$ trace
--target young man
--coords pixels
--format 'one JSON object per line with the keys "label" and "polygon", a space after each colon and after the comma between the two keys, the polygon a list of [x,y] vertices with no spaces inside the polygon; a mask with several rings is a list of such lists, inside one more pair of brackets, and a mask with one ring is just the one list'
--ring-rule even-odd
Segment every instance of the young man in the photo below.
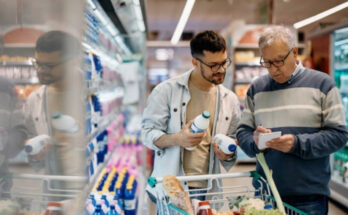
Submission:
{"label": "young man", "polygon": [[[249,156],[253,157],[260,152],[258,148],[258,134],[273,131],[282,131],[282,136],[267,142],[268,149],[263,150],[268,165],[273,171],[273,177],[283,201],[309,214],[328,214],[328,203],[330,172],[329,155],[341,148],[347,143],[347,133],[343,107],[339,92],[332,78],[324,73],[305,68],[297,59],[298,49],[295,44],[295,37],[288,28],[280,26],[270,28],[263,33],[259,40],[259,46],[261,53],[261,65],[268,69],[269,74],[256,79],[248,90],[246,104],[237,133],[238,144]],[[262,167],[257,163],[257,171],[263,175]]]}
{"label": "young man", "polygon": [[[144,145],[155,151],[155,155],[154,168],[152,174],[153,177],[159,177],[169,175],[179,176],[188,175],[216,174],[220,173],[220,164],[222,164],[227,171],[235,164],[236,154],[230,155],[225,154],[218,148],[216,143],[212,143],[212,138],[216,134],[224,134],[230,136],[234,135],[240,116],[240,109],[239,102],[235,94],[221,85],[223,83],[227,68],[231,64],[231,60],[227,56],[226,47],[226,43],[223,37],[212,31],[204,31],[195,36],[190,43],[192,58],[193,69],[179,76],[166,81],[160,84],[153,90],[148,99],[147,105],[143,113],[142,126],[142,132]],[[194,118],[205,110],[208,110],[211,116],[209,127],[204,133],[190,133],[190,127]],[[189,182],[190,189],[205,188],[211,185],[204,181]],[[185,148],[197,146],[193,151],[186,150]],[[147,191],[151,192],[150,187]]]}
{"label": "young man", "polygon": [[[80,42],[73,36],[65,32],[59,31],[51,31],[42,35],[37,41],[35,51],[35,59],[33,63],[37,71],[40,82],[43,86],[32,93],[27,99],[25,111],[31,130],[33,136],[44,134],[49,135],[53,141],[49,148],[45,164],[46,174],[59,175],[73,175],[84,176],[84,155],[82,150],[83,144],[83,129],[81,129],[81,124],[83,117],[83,101],[81,91],[82,84],[79,70],[80,66],[80,55],[81,51]],[[68,115],[74,118],[80,127],[79,131],[64,131],[57,129],[52,122],[57,114]],[[57,187],[61,187],[57,181],[55,181]]]}

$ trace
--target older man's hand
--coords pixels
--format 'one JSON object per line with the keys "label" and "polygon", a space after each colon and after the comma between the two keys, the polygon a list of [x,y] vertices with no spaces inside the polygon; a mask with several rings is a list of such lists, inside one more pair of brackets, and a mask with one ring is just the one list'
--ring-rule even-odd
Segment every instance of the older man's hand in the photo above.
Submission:
{"label": "older man's hand", "polygon": [[289,134],[285,134],[280,137],[267,142],[266,145],[270,148],[287,153],[293,148],[294,144],[295,138],[293,135]]}

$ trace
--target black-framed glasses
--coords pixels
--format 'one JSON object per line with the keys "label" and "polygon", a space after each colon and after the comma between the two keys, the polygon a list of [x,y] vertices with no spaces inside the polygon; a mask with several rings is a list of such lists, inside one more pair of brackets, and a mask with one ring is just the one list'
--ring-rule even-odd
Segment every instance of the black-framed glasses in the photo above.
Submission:
{"label": "black-framed glasses", "polygon": [[196,59],[201,63],[210,68],[214,73],[218,71],[221,67],[225,70],[231,65],[232,61],[230,58],[227,58],[223,63],[219,64],[209,65],[204,62],[200,59],[198,58],[194,58]]}
{"label": "black-framed glasses", "polygon": [[31,61],[34,67],[37,69],[39,68],[43,70],[51,70],[55,67],[59,65],[64,63],[70,59],[68,59],[58,63],[42,63],[33,58],[32,57]]}
{"label": "black-framed glasses", "polygon": [[292,47],[287,54],[282,60],[268,61],[263,61],[262,57],[261,56],[260,63],[261,65],[266,68],[271,68],[272,64],[273,65],[276,67],[280,67],[284,65],[285,63],[285,61],[290,54],[293,49]]}

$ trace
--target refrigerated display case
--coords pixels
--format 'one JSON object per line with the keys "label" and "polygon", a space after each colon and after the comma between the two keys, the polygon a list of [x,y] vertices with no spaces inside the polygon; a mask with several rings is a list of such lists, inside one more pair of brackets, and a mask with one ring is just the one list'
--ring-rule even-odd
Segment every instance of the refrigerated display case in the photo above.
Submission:
{"label": "refrigerated display case", "polygon": [[[132,25],[125,28],[115,23],[115,13],[126,9],[132,17],[140,8],[140,1],[127,1],[126,6],[120,1],[113,1],[81,0],[72,2],[67,0],[51,1],[36,0],[29,2],[12,2],[4,1],[0,4],[8,6],[0,8],[0,12],[9,19],[2,20],[0,32],[0,74],[9,78],[17,85],[27,84],[34,85],[39,83],[33,62],[36,39],[43,33],[54,30],[64,31],[76,37],[81,43],[80,54],[76,54],[78,61],[77,68],[73,69],[64,64],[64,68],[74,75],[74,79],[69,80],[67,88],[75,92],[55,102],[60,106],[73,111],[80,117],[72,117],[62,111],[51,113],[46,113],[48,106],[42,110],[52,124],[51,129],[58,129],[62,117],[75,122],[72,130],[68,130],[64,125],[59,128],[75,138],[73,142],[66,140],[66,144],[74,153],[68,153],[65,148],[60,146],[59,150],[63,153],[72,155],[65,161],[65,166],[73,166],[79,164],[79,173],[70,175],[57,173],[49,175],[42,169],[32,170],[28,164],[21,166],[10,166],[10,172],[9,177],[13,176],[13,188],[6,195],[12,197],[7,201],[0,199],[1,211],[8,206],[19,212],[42,214],[47,208],[49,202],[57,200],[64,210],[74,213],[85,213],[85,204],[90,193],[104,173],[112,170],[108,165],[114,160],[110,158],[117,156],[127,156],[121,160],[123,167],[134,162],[134,158],[143,160],[143,153],[140,147],[141,141],[133,137],[139,134],[140,124],[135,122],[145,103],[145,74],[144,64],[146,31],[138,22],[145,22],[140,18],[122,23]],[[138,208],[142,208],[144,181],[145,168],[141,165],[145,163],[135,159],[138,169],[131,169],[133,183],[137,181]],[[124,65],[135,64],[132,81],[138,82],[136,87],[132,87],[133,93],[126,94],[127,79],[122,75],[130,73],[129,68]],[[22,43],[21,35],[29,36],[24,33],[24,28],[39,29],[27,44]],[[124,142],[123,133],[133,135],[131,141],[127,141],[128,153],[124,154],[121,149]],[[22,87],[18,91],[25,101],[31,90]],[[103,7],[107,4],[116,6],[111,16]],[[71,189],[66,186],[52,187],[55,183],[68,184],[80,184]],[[20,20],[15,20],[10,11],[16,11]],[[0,180],[0,197],[3,193],[1,186],[4,181]],[[126,105],[124,101],[125,96],[131,102]],[[14,35],[6,34],[14,30],[18,33]],[[54,157],[47,157],[47,161],[54,160]],[[10,45],[1,43],[8,41],[12,42]],[[56,144],[58,140],[54,137],[52,141]],[[137,90],[137,98],[132,98]],[[74,136],[76,130],[80,135]],[[10,41],[15,37],[17,41]]]}
{"label": "refrigerated display case", "polygon": [[[340,91],[342,97],[347,125],[348,127],[348,26],[334,31],[331,36],[331,67],[332,75],[335,80],[336,84]],[[330,183],[331,197],[342,204],[346,206],[348,205],[348,143],[346,146],[340,150],[334,153],[331,157],[331,163],[332,175]]]}

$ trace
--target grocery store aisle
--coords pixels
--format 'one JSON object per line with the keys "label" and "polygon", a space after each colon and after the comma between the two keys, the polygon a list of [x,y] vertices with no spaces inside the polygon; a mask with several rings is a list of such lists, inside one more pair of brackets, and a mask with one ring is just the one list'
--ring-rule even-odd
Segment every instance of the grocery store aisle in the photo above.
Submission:
{"label": "grocery store aisle", "polygon": [[[239,178],[241,179],[236,179],[230,180],[232,179],[227,179],[223,180],[224,186],[235,186],[240,185],[240,186],[244,185],[249,187],[252,188],[251,183],[251,178]],[[255,170],[255,163],[240,163],[242,164],[237,164],[229,171],[232,172],[243,172],[248,171]],[[331,202],[329,202],[329,215],[346,215],[347,213],[347,211],[345,212],[337,206]]]}

